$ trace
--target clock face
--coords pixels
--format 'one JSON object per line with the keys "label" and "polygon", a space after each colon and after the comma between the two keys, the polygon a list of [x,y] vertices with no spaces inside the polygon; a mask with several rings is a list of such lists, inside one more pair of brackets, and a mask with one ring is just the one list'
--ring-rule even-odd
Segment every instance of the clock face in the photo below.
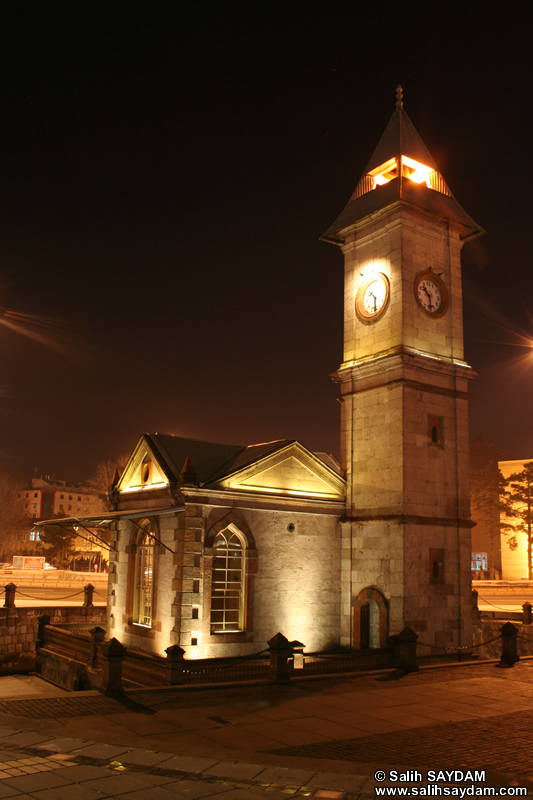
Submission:
{"label": "clock face", "polygon": [[367,322],[376,319],[385,309],[389,297],[390,285],[387,277],[382,273],[373,273],[370,277],[364,278],[358,289],[356,297],[356,311],[360,319]]}
{"label": "clock face", "polygon": [[415,283],[415,297],[420,307],[428,314],[432,316],[441,316],[447,310],[448,304],[448,293],[444,282],[434,273],[430,271],[425,271],[417,276]]}

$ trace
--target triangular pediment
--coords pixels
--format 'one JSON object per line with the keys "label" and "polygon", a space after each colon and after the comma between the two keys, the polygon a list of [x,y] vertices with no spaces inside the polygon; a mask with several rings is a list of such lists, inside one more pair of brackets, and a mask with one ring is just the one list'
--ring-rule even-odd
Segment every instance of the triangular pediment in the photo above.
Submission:
{"label": "triangular pediment", "polygon": [[282,450],[263,458],[232,474],[218,481],[218,487],[248,492],[291,496],[303,496],[312,498],[339,499],[344,498],[345,484],[343,479],[316,456],[297,442],[293,442]]}
{"label": "triangular pediment", "polygon": [[166,474],[166,470],[143,436],[134,450],[115,488],[118,493],[126,493],[156,489],[161,489],[169,484],[169,479]]}

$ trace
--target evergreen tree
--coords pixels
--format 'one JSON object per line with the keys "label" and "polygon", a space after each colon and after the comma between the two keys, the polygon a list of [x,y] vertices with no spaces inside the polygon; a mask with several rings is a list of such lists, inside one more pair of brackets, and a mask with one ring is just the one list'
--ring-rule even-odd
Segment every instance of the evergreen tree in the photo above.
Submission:
{"label": "evergreen tree", "polygon": [[507,478],[502,477],[500,488],[500,502],[503,515],[501,526],[502,532],[510,535],[508,542],[511,549],[516,549],[518,544],[517,534],[525,534],[527,542],[528,574],[528,579],[533,579],[533,521],[532,517],[533,511],[533,461],[525,463],[522,471],[514,473]]}
{"label": "evergreen tree", "polygon": [[66,569],[75,553],[75,534],[73,531],[58,525],[48,526],[42,527],[41,536],[41,542],[46,548],[45,553],[48,560],[52,560],[58,564],[61,568]]}

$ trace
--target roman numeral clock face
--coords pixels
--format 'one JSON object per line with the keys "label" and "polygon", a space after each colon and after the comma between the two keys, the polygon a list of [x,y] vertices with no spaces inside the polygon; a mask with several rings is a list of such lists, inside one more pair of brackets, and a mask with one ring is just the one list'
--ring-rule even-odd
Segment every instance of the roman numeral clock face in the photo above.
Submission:
{"label": "roman numeral clock face", "polygon": [[355,306],[357,315],[362,321],[369,322],[375,320],[382,314],[386,307],[388,302],[390,291],[390,285],[387,276],[382,273],[372,273],[370,276],[363,278],[359,286],[356,296]]}
{"label": "roman numeral clock face", "polygon": [[415,292],[415,298],[420,308],[427,314],[434,317],[438,317],[444,314],[448,308],[449,300],[448,292],[446,286],[440,277],[430,269],[417,275],[414,288]]}

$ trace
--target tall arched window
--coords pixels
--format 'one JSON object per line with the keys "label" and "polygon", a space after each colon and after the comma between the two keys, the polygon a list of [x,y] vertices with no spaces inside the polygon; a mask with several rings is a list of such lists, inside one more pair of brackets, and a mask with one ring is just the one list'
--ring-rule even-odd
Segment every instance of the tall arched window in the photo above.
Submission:
{"label": "tall arched window", "polygon": [[244,630],[244,540],[231,526],[216,534],[213,544],[214,552],[212,579],[211,612],[211,633],[239,632]]}
{"label": "tall arched window", "polygon": [[142,625],[150,627],[152,623],[153,589],[154,551],[154,539],[150,536],[151,530],[151,520],[145,519],[140,522],[137,538],[135,560],[135,580],[134,589],[133,622]]}

